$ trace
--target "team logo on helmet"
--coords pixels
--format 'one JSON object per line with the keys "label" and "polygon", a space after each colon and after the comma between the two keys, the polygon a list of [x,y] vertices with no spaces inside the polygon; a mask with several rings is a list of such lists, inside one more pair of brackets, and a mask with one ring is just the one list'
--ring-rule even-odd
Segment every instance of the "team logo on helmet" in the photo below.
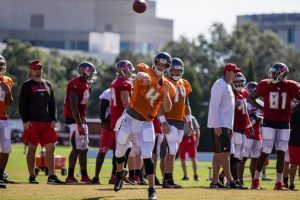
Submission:
{"label": "team logo on helmet", "polygon": [[268,74],[269,81],[275,84],[282,82],[282,81],[287,79],[287,75],[289,71],[289,69],[287,65],[283,63],[276,63],[269,69]]}
{"label": "team logo on helmet", "polygon": [[97,72],[95,66],[90,62],[83,62],[78,65],[78,71],[79,75],[85,78],[86,79],[91,83],[95,82],[95,81],[97,78]]}
{"label": "team logo on helmet", "polygon": [[238,91],[242,91],[240,90],[245,87],[246,82],[246,78],[244,76],[241,72],[237,72],[236,75],[235,79],[233,80],[232,85],[234,89],[234,90]]}
{"label": "team logo on helmet", "polygon": [[135,70],[134,66],[133,65],[130,61],[126,60],[123,60],[119,61],[115,66],[115,70],[116,68],[117,75],[121,74],[127,77],[128,78],[132,78],[133,71]]}

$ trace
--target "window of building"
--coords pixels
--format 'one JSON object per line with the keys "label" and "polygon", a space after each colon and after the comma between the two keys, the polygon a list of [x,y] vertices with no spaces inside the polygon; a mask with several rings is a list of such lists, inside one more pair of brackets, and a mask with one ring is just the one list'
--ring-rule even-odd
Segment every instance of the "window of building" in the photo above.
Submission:
{"label": "window of building", "polygon": [[296,35],[296,33],[294,29],[289,29],[288,32],[288,43],[295,43]]}
{"label": "window of building", "polygon": [[44,28],[44,15],[42,14],[32,14],[30,20],[30,27],[33,28]]}

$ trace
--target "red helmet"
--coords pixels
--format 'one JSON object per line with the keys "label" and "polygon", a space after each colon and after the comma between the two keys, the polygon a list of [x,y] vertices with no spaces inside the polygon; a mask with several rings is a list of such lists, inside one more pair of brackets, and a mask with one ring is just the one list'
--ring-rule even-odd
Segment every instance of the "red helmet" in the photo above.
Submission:
{"label": "red helmet", "polygon": [[115,66],[116,71],[118,75],[120,74],[124,75],[128,78],[129,78],[133,75],[132,74],[135,69],[133,65],[130,61],[126,60],[122,60],[118,62]]}
{"label": "red helmet", "polygon": [[283,80],[287,79],[287,75],[289,71],[289,69],[287,65],[283,63],[275,63],[269,70],[268,75],[269,81],[275,84],[283,81]]}
{"label": "red helmet", "polygon": [[95,82],[95,81],[97,77],[97,72],[95,66],[90,62],[83,62],[78,65],[78,72],[80,76],[85,78],[86,79],[91,83]]}

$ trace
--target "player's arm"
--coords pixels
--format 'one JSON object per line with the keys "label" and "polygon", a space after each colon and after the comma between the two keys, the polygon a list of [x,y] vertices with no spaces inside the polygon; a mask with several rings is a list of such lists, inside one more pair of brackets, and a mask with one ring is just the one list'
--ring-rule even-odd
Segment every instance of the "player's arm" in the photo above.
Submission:
{"label": "player's arm", "polygon": [[121,101],[123,105],[124,108],[127,108],[130,104],[130,96],[129,91],[121,91],[120,95],[121,97]]}
{"label": "player's arm", "polygon": [[29,120],[29,105],[30,90],[26,83],[22,85],[19,95],[19,111],[21,118],[23,122],[24,130],[26,130],[31,127],[31,122]]}
{"label": "player's arm", "polygon": [[197,128],[193,131],[195,131],[196,141],[196,147],[198,148],[200,140],[200,128]]}
{"label": "player's arm", "polygon": [[1,81],[0,84],[0,85],[4,91],[5,93],[5,105],[9,106],[10,105],[13,103],[13,99],[12,92],[10,88],[5,82]]}
{"label": "player's arm", "polygon": [[82,121],[80,115],[80,113],[78,107],[78,96],[75,91],[71,91],[70,94],[70,107],[73,117],[77,124],[82,126]]}
{"label": "player's arm", "polygon": [[163,111],[166,112],[170,112],[170,111],[172,107],[172,103],[169,92],[171,85],[172,84],[168,82],[167,81],[164,85],[163,103],[162,106],[163,104]]}
{"label": "player's arm", "polygon": [[260,97],[261,96],[256,88],[247,98],[247,102],[254,106],[255,107],[259,108],[259,109],[263,110],[263,106],[261,104],[257,103],[256,99]]}
{"label": "player's arm", "polygon": [[186,122],[188,125],[190,135],[191,134],[194,132],[194,128],[193,126],[191,114],[191,110],[189,100],[188,95],[186,96],[185,105],[185,116]]}
{"label": "player's arm", "polygon": [[49,109],[49,114],[52,121],[57,122],[57,110],[55,97],[53,89],[51,85],[50,86],[50,94]]}
{"label": "player's arm", "polygon": [[165,117],[164,112],[162,105],[161,105],[158,110],[158,114],[157,115],[159,120],[161,124],[161,130],[164,134],[168,134],[170,132],[170,128],[167,122]]}
{"label": "player's arm", "polygon": [[100,118],[102,127],[106,127],[106,128],[110,127],[109,122],[106,117],[106,112],[110,105],[110,101],[106,99],[101,99],[100,108]]}

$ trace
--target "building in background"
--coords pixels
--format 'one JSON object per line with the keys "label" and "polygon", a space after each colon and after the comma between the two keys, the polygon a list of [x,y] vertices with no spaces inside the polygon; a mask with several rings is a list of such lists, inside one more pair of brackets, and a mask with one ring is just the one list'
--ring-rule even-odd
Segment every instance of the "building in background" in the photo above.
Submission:
{"label": "building in background", "polygon": [[0,42],[4,42],[13,38],[17,38],[25,42],[29,42],[36,46],[69,50],[75,50],[88,51],[106,57],[107,60],[111,60],[117,56],[121,50],[130,50],[134,52],[149,53],[153,53],[161,49],[168,41],[172,40],[173,34],[173,20],[156,18],[156,2],[149,0],[146,13],[140,14],[135,13],[132,9],[133,0],[0,0],[1,9],[0,16]]}
{"label": "building in background", "polygon": [[284,14],[269,14],[249,15],[245,15],[237,16],[237,25],[240,25],[251,22],[255,24],[260,30],[268,30],[272,31],[278,35],[282,40],[284,42],[288,45],[298,50],[300,50],[300,13],[294,13],[286,14],[288,13]]}

